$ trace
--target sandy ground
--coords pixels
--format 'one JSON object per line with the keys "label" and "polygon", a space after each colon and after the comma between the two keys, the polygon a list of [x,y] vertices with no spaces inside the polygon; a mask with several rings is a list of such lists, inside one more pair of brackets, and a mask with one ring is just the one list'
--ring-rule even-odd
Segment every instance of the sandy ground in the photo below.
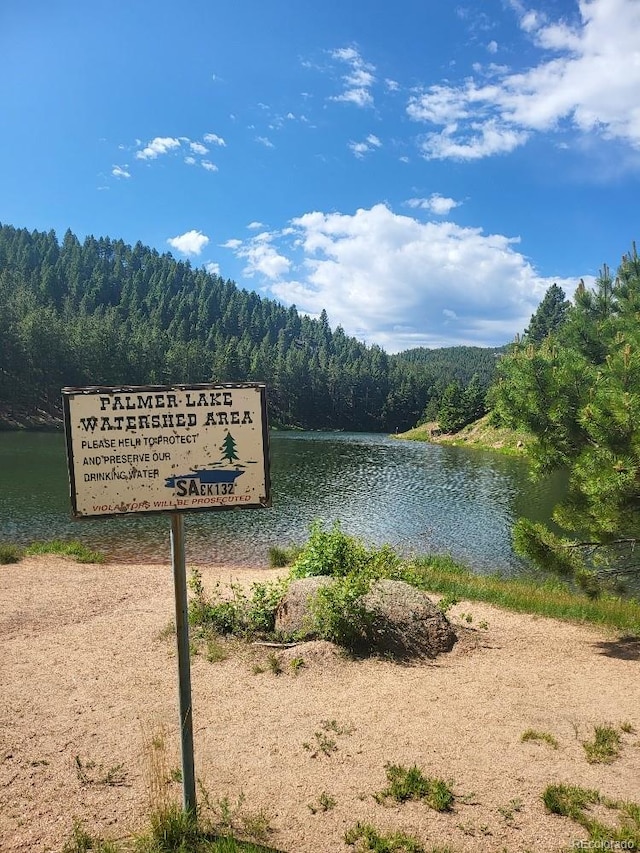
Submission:
{"label": "sandy ground", "polygon": [[[488,606],[462,602],[449,613],[463,636],[454,651],[431,662],[406,666],[383,660],[349,661],[319,643],[283,654],[283,674],[253,671],[268,655],[267,649],[235,649],[226,660],[211,664],[203,653],[192,658],[196,769],[212,800],[228,796],[232,804],[243,792],[245,816],[265,813],[273,830],[268,843],[288,853],[339,853],[346,850],[344,831],[360,819],[384,830],[398,829],[418,836],[426,847],[447,843],[456,851],[564,850],[587,835],[568,819],[546,814],[540,795],[549,783],[564,782],[596,788],[610,797],[640,801],[640,750],[637,733],[624,734],[621,756],[611,765],[587,764],[582,741],[592,737],[594,725],[628,722],[640,730],[639,646],[591,628],[507,613]],[[90,830],[118,839],[144,826],[148,805],[145,760],[163,727],[166,733],[168,768],[178,768],[177,671],[173,637],[165,630],[173,617],[173,586],[170,566],[128,565],[85,566],[48,556],[0,567],[0,851],[59,851],[77,818]],[[453,812],[440,815],[421,803],[381,806],[372,795],[384,787],[386,762],[420,766],[425,774],[449,780],[457,797]],[[275,573],[204,566],[205,582],[263,579]],[[559,749],[540,742],[521,743],[521,733],[531,728],[555,735]],[[336,801],[333,808],[311,812],[323,793]],[[322,735],[336,742],[329,755],[316,749]],[[306,664],[296,674],[286,658],[302,657]],[[180,784],[168,781],[168,788],[180,797]]]}

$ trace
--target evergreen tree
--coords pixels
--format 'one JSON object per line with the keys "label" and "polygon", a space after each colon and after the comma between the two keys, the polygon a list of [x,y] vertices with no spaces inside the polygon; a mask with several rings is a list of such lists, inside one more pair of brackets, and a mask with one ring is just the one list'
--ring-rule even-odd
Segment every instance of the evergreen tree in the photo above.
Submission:
{"label": "evergreen tree", "polygon": [[458,431],[465,425],[466,421],[463,393],[458,382],[453,382],[448,385],[443,394],[438,412],[438,424],[441,430],[448,433]]}
{"label": "evergreen tree", "polygon": [[539,346],[526,341],[515,345],[511,354],[502,360],[499,370],[501,378],[494,397],[502,418],[512,425],[526,427],[536,438],[532,453],[535,475],[542,476],[553,469],[565,469],[569,476],[568,496],[554,508],[553,519],[563,532],[561,536],[545,526],[520,519],[513,532],[516,549],[544,567],[578,582],[586,591],[596,595],[604,585],[640,571],[636,551],[640,538],[640,329],[640,259],[634,250],[624,257],[615,282],[605,266],[593,292],[580,285],[566,322],[554,337],[545,338]]}
{"label": "evergreen tree", "polygon": [[555,282],[547,291],[536,312],[532,315],[529,326],[525,332],[525,336],[530,343],[541,343],[547,336],[560,328],[565,321],[570,304],[565,298],[565,293]]}

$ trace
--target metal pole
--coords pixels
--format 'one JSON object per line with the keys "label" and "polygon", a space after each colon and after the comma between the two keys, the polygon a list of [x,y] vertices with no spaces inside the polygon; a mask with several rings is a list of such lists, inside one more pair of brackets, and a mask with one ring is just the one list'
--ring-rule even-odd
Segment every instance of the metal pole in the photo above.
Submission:
{"label": "metal pole", "polygon": [[196,806],[191,689],[187,589],[185,564],[184,519],[182,513],[171,513],[171,550],[174,579],[179,690],[183,799],[184,810],[195,814]]}

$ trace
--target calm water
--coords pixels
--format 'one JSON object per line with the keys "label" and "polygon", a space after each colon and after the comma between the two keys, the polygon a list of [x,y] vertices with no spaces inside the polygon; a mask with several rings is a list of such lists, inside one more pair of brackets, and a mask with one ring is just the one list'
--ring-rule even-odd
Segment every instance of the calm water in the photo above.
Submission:
{"label": "calm water", "polygon": [[[274,507],[262,510],[187,514],[186,520],[187,559],[196,562],[266,565],[269,546],[305,541],[311,520],[340,521],[344,530],[372,544],[387,542],[406,553],[447,552],[482,571],[520,572],[523,567],[511,550],[510,531],[513,520],[520,515],[547,520],[560,482],[535,487],[528,481],[526,463],[495,454],[395,440],[376,434],[316,433],[271,433],[271,463]],[[109,557],[122,560],[164,561],[169,560],[169,516],[129,516],[117,519],[79,520],[71,519],[63,435],[43,433],[0,433],[0,540],[27,543],[40,538],[74,537],[107,553]]]}

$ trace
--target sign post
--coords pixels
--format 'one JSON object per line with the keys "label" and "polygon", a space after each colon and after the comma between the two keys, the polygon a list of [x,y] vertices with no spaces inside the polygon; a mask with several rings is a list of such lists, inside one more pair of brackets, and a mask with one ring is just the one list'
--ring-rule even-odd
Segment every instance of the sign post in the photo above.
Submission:
{"label": "sign post", "polygon": [[171,549],[175,596],[176,629],[178,662],[179,713],[180,719],[182,776],[183,788],[183,807],[185,811],[195,813],[196,807],[196,793],[193,742],[193,725],[191,691],[187,590],[185,560],[184,529],[184,516],[176,512],[171,515]]}
{"label": "sign post", "polygon": [[265,385],[258,383],[64,388],[62,393],[72,509],[76,518],[107,517],[126,514],[171,513],[171,553],[174,578],[183,790],[183,805],[186,812],[195,812],[196,805],[184,525],[184,512],[259,508],[271,506]]}

